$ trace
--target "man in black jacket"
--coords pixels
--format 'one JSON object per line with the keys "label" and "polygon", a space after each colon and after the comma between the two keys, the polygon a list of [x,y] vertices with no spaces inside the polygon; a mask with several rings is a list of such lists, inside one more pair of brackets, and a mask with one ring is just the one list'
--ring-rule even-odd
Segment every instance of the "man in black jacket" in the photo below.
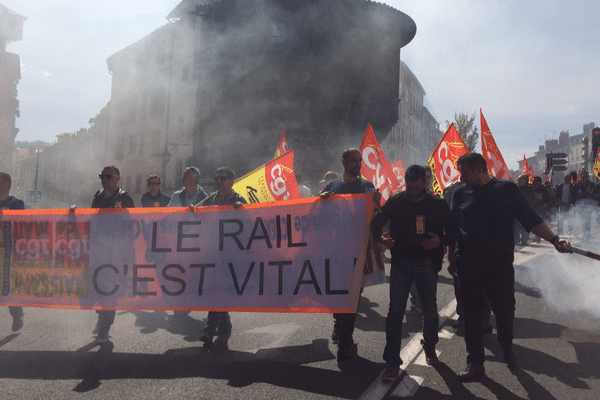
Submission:
{"label": "man in black jacket", "polygon": [[[391,249],[392,261],[390,276],[390,297],[389,310],[386,322],[386,345],[383,356],[387,367],[381,379],[385,382],[392,382],[398,378],[399,374],[402,327],[402,323],[411,286],[415,282],[421,302],[423,314],[423,344],[427,364],[433,365],[438,362],[435,346],[438,341],[438,330],[439,318],[436,299],[437,277],[442,265],[443,253],[443,246],[452,244],[458,235],[456,226],[451,216],[449,207],[446,201],[433,195],[427,191],[426,175],[425,168],[416,164],[407,169],[405,174],[406,190],[389,198],[380,211],[373,219],[371,226],[373,237]],[[390,221],[390,236],[382,236],[383,225]]]}
{"label": "man in black jacket", "polygon": [[[92,202],[91,208],[135,208],[134,199],[126,192],[118,187],[118,183],[120,180],[120,171],[116,166],[112,165],[103,168],[102,172],[99,176],[104,190],[96,192]],[[96,343],[106,343],[109,339],[109,330],[115,319],[116,311],[112,310],[97,310],[98,316],[98,321],[92,333],[97,334]],[[115,226],[111,227],[119,234],[126,235],[120,227]]]}

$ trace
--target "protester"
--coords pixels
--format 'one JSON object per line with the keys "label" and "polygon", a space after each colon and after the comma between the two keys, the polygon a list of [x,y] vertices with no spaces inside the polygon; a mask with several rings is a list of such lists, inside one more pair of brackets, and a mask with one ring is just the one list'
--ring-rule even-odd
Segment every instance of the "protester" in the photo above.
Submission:
{"label": "protester", "polygon": [[184,207],[189,205],[193,205],[198,203],[207,197],[207,195],[203,188],[198,184],[200,177],[200,172],[198,168],[191,166],[186,168],[181,177],[182,189],[174,192],[168,205],[168,207]]}
{"label": "protester", "polygon": [[[235,173],[230,167],[221,167],[216,170],[214,178],[217,190],[209,195],[203,200],[196,205],[196,207],[216,205],[231,205],[237,209],[243,204],[247,204],[247,200],[232,189],[235,178]],[[202,337],[199,339],[204,342],[206,346],[212,345],[213,337],[217,334],[221,335],[231,332],[232,326],[230,320],[229,312],[217,312],[209,311],[207,321]]]}
{"label": "protester", "polygon": [[558,210],[558,216],[559,214],[557,230],[559,234],[563,234],[566,232],[568,232],[567,219],[563,217],[570,207],[573,201],[574,197],[574,186],[572,182],[572,177],[570,173],[564,175],[564,182],[556,186],[555,195],[557,200]]}
{"label": "protester", "polygon": [[296,177],[301,197],[304,198],[312,197],[312,193],[309,187],[305,185],[303,176],[299,174]]}
{"label": "protester", "polygon": [[149,191],[143,194],[141,200],[142,207],[166,207],[169,203],[172,198],[161,191],[162,185],[161,177],[156,174],[150,174],[147,179],[147,187]]}
{"label": "protester", "polygon": [[[121,178],[119,169],[114,164],[103,168],[101,174],[99,175],[103,189],[96,192],[92,202],[91,208],[134,208],[135,206],[133,198],[129,194],[118,187],[118,183]],[[114,321],[116,313],[114,310],[97,310],[98,317],[98,321],[92,333],[97,335],[96,341],[99,343],[104,343],[108,341],[110,328]],[[110,227],[116,229],[118,227]]]}
{"label": "protester", "polygon": [[[4,210],[8,209],[15,210],[22,210],[26,208],[23,200],[9,194],[12,183],[11,177],[8,173],[0,172],[0,210]],[[13,332],[17,332],[22,328],[24,323],[23,320],[24,313],[22,307],[13,306],[9,306],[9,311],[13,319],[12,330]]]}
{"label": "protester", "polygon": [[[533,188],[529,183],[529,176],[522,174],[517,179],[517,183],[530,205],[536,201],[536,196],[535,192]],[[519,243],[524,246],[526,245],[529,238],[529,234],[517,220],[515,220],[515,244]]]}
{"label": "protester", "polygon": [[[427,364],[433,365],[439,362],[434,348],[438,341],[438,330],[439,318],[436,298],[438,273],[441,269],[445,246],[453,243],[457,236],[457,229],[451,217],[449,205],[443,200],[431,194],[427,189],[426,170],[423,166],[413,165],[407,169],[405,174],[406,190],[389,198],[372,221],[371,229],[373,237],[379,240],[391,249],[392,261],[390,276],[390,297],[389,310],[386,322],[386,344],[383,356],[387,367],[381,378],[385,382],[392,382],[399,377],[399,367],[402,363],[400,356],[402,332],[402,323],[411,286],[415,283],[422,306],[423,316],[423,345]],[[390,221],[390,236],[382,236],[383,226]]]}
{"label": "protester", "polygon": [[486,293],[492,309],[496,317],[497,337],[509,369],[517,368],[517,360],[512,347],[515,304],[514,287],[514,252],[513,223],[515,218],[523,225],[526,230],[531,231],[553,244],[558,252],[568,252],[569,242],[558,237],[533,209],[517,185],[510,181],[496,178],[489,175],[485,158],[479,153],[467,153],[458,158],[457,165],[464,185],[456,188],[453,195],[451,211],[460,228],[460,234],[455,246],[451,246],[448,259],[448,269],[451,274],[457,273],[460,281],[461,297],[465,314],[465,340],[467,351],[467,369],[458,375],[459,380],[463,382],[479,381],[485,374],[483,336],[481,322],[483,297]]}
{"label": "protester", "polygon": [[[330,180],[319,194],[322,199],[327,199],[333,194],[354,194],[374,192],[374,198],[375,204],[379,204],[381,197],[381,193],[377,192],[372,182],[361,177],[360,173],[362,162],[361,152],[355,148],[349,148],[343,152],[341,161],[344,169],[343,177]],[[341,362],[347,361],[353,357],[353,334],[356,317],[356,313],[334,313],[334,327],[332,335],[332,340],[338,343],[337,359]]]}
{"label": "protester", "polygon": [[[181,177],[182,189],[174,192],[168,205],[168,207],[185,207],[190,205],[194,205],[205,199],[207,195],[203,188],[198,183],[200,177],[200,173],[199,169],[193,166],[190,166],[186,168]],[[177,310],[173,312],[175,317],[182,318],[189,315],[190,311],[186,310]]]}

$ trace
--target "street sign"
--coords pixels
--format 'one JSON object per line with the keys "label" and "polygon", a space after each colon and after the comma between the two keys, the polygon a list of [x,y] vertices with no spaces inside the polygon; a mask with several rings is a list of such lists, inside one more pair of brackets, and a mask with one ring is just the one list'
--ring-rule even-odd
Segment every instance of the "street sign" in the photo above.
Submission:
{"label": "street sign", "polygon": [[546,169],[545,173],[549,173],[550,169],[554,171],[563,171],[567,170],[567,166],[568,162],[567,157],[569,156],[565,153],[547,153],[546,156],[547,160],[546,161]]}

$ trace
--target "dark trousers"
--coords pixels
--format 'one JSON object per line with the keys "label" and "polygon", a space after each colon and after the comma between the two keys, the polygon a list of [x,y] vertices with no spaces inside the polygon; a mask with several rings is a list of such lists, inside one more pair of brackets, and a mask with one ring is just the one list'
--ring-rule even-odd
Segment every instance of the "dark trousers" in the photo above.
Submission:
{"label": "dark trousers", "polygon": [[98,318],[98,326],[99,330],[98,331],[99,334],[108,334],[109,330],[115,319],[116,311],[112,310],[97,310]]}
{"label": "dark trousers", "polygon": [[504,351],[512,351],[513,329],[515,309],[514,284],[514,269],[512,264],[501,263],[461,262],[458,266],[458,271],[460,283],[460,294],[465,320],[465,340],[467,352],[467,363],[484,363],[483,331],[481,322],[483,317],[486,294],[496,319],[497,337],[500,345]]}
{"label": "dark trousers", "polygon": [[338,334],[339,340],[338,347],[342,349],[348,349],[352,346],[353,342],[353,333],[355,325],[356,317],[356,313],[333,313],[335,328]]}

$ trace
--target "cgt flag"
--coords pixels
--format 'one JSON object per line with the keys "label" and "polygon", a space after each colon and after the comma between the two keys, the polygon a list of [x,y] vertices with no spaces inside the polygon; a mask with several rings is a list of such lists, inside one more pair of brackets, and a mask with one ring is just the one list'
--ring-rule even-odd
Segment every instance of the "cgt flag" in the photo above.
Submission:
{"label": "cgt flag", "polygon": [[234,190],[245,197],[251,203],[257,203],[296,199],[301,198],[293,167],[294,157],[293,149],[283,155],[272,160],[253,171],[237,179],[232,186]]}
{"label": "cgt flag", "polygon": [[507,166],[498,148],[480,108],[481,139],[482,153],[487,162],[488,168],[493,177],[514,180]]}
{"label": "cgt flag", "polygon": [[359,150],[360,150],[363,160],[361,171],[361,175],[372,182],[382,195],[381,204],[384,204],[385,202],[400,185],[392,169],[378,143],[371,125],[369,123]]}
{"label": "cgt flag", "polygon": [[274,158],[276,158],[290,151],[287,141],[286,136],[285,130],[283,130],[283,132],[279,142],[279,144],[275,153]]}
{"label": "cgt flag", "polygon": [[599,180],[600,178],[600,150],[599,150],[596,155],[596,156],[593,168],[593,173]]}
{"label": "cgt flag", "polygon": [[552,179],[553,167],[551,167],[551,168],[546,179],[546,182],[550,182],[552,185]]}
{"label": "cgt flag", "polygon": [[392,167],[394,174],[399,182],[398,191],[401,192],[405,190],[405,169],[401,157],[399,157],[393,164],[392,162]]}
{"label": "cgt flag", "polygon": [[460,174],[456,167],[456,161],[460,156],[469,152],[469,151],[464,141],[454,126],[454,124],[451,124],[441,139],[428,161],[428,163],[433,172],[432,181],[433,190],[437,195],[442,196],[444,188],[448,187],[459,179]]}

